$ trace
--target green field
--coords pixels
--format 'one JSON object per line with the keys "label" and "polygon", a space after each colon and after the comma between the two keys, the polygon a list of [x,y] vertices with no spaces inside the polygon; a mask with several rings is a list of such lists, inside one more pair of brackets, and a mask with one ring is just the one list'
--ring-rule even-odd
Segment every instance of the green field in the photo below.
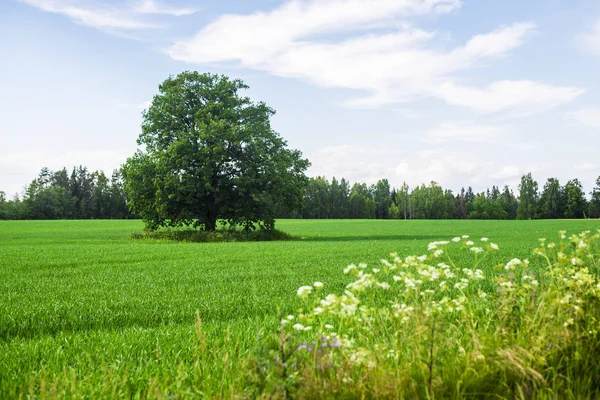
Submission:
{"label": "green field", "polygon": [[[76,391],[83,397],[116,397],[134,394],[155,397],[172,394],[227,397],[244,385],[240,366],[232,359],[223,358],[225,348],[235,348],[238,356],[251,352],[260,328],[276,328],[280,318],[301,306],[295,290],[300,286],[321,280],[329,292],[340,292],[351,279],[340,272],[347,264],[365,262],[375,266],[393,250],[402,255],[424,254],[429,242],[464,234],[477,238],[485,236],[501,247],[485,265],[502,263],[514,257],[528,258],[541,237],[555,237],[560,229],[573,233],[600,228],[599,220],[508,221],[281,220],[276,227],[302,239],[278,242],[232,243],[181,243],[129,239],[131,233],[143,229],[141,221],[116,221],[0,221],[0,399],[42,393],[60,397]],[[196,313],[200,318],[202,333],[198,333]],[[78,386],[65,391],[64,382]]]}

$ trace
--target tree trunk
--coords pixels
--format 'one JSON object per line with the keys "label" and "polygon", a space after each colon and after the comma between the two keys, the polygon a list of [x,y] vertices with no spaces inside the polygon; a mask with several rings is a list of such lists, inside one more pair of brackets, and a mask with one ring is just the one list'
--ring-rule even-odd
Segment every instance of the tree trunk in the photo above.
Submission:
{"label": "tree trunk", "polygon": [[216,192],[218,184],[218,178],[216,173],[214,173],[211,180],[212,192],[208,196],[206,203],[207,216],[205,226],[205,231],[215,231],[216,227],[217,219],[218,215],[216,201]]}
{"label": "tree trunk", "polygon": [[205,231],[215,231],[216,229],[217,218],[216,201],[216,197],[214,193],[211,193],[208,197],[206,204],[207,211],[206,216]]}

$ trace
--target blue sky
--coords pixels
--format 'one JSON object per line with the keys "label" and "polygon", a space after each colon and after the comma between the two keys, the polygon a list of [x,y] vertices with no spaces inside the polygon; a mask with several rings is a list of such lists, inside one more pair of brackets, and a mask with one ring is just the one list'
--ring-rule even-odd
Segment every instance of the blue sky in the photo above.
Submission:
{"label": "blue sky", "polygon": [[558,177],[562,182],[579,177],[588,193],[600,171],[600,4],[597,0],[216,0],[205,1],[127,0],[4,0],[0,1],[0,116],[0,189],[11,196],[35,177],[44,165],[54,170],[81,164],[110,173],[134,153],[142,114],[165,77],[186,70],[219,73],[244,80],[251,87],[247,95],[276,109],[272,127],[313,162],[308,173],[371,183],[384,177],[397,187],[405,181],[412,186],[433,180],[453,190],[470,185],[476,190],[509,183],[515,190],[521,175],[531,171],[542,187],[547,177]]}

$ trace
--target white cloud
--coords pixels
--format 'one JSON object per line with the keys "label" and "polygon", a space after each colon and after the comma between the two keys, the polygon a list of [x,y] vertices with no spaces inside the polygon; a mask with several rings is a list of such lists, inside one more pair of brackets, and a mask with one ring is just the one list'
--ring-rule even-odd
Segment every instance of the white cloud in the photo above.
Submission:
{"label": "white cloud", "polygon": [[434,144],[441,144],[449,142],[463,141],[472,142],[490,142],[497,138],[504,138],[513,131],[513,127],[508,125],[485,125],[475,124],[468,121],[448,121],[441,123],[438,127],[428,130],[425,134],[423,141]]}
{"label": "white cloud", "polygon": [[568,117],[576,120],[582,124],[591,128],[600,129],[600,107],[585,107],[578,110],[567,113]]}
{"label": "white cloud", "polygon": [[[442,0],[300,0],[286,2],[274,10],[246,15],[225,15],[206,26],[192,38],[178,41],[167,50],[172,59],[193,63],[217,63],[228,62],[280,76],[301,79],[321,86],[361,90],[369,95],[348,101],[351,106],[372,107],[408,101],[417,97],[434,96],[455,104],[486,112],[510,111],[522,115],[539,112],[570,101],[583,91],[576,88],[557,87],[530,81],[504,81],[493,83],[485,88],[475,88],[456,85],[452,75],[507,56],[510,51],[522,45],[535,28],[534,24],[527,22],[503,26],[489,33],[474,36],[462,45],[448,49],[443,48],[446,41],[438,39],[438,32],[419,29],[399,19],[421,14],[434,13],[447,13],[460,7],[460,1]],[[325,34],[343,33],[342,40],[324,39]]]}
{"label": "white cloud", "polygon": [[22,2],[40,9],[47,12],[65,15],[74,22],[80,24],[99,29],[139,29],[154,28],[157,26],[146,23],[117,7],[92,5],[75,5],[70,2],[62,0],[21,0]]}
{"label": "white cloud", "polygon": [[542,112],[555,107],[569,103],[585,91],[575,87],[558,87],[532,81],[497,81],[484,88],[461,86],[451,82],[444,83],[437,89],[438,95],[450,104],[465,106],[481,112],[491,112],[504,111],[517,116],[524,116]]}
{"label": "white cloud", "polygon": [[148,109],[151,104],[151,100],[147,100],[140,103],[133,104],[127,103],[118,103],[117,106],[123,108],[134,108],[142,110],[144,110]]}
{"label": "white cloud", "polygon": [[590,31],[580,36],[580,42],[584,48],[588,51],[593,54],[600,55],[600,19],[595,24]]}
{"label": "white cloud", "polygon": [[141,0],[135,7],[135,11],[140,13],[155,14],[159,14],[177,16],[181,16],[193,14],[197,11],[192,9],[186,8],[175,8],[161,5],[157,4],[154,0]]}
{"label": "white cloud", "polygon": [[600,170],[600,168],[598,165],[590,163],[584,163],[573,167],[575,170],[580,171],[596,171]]}
{"label": "white cloud", "polygon": [[142,0],[133,6],[129,5],[118,5],[89,0],[85,1],[69,0],[19,0],[24,3],[50,13],[61,14],[67,17],[75,23],[88,26],[102,30],[133,30],[157,28],[161,26],[155,24],[146,22],[139,14],[159,14],[175,16],[180,16],[194,13],[196,11],[185,8],[174,8],[160,5],[152,0]]}
{"label": "white cloud", "polygon": [[496,172],[490,174],[490,178],[497,179],[503,179],[503,180],[520,178],[523,174],[521,170],[517,166],[513,165],[508,165],[503,167]]}
{"label": "white cloud", "polygon": [[[353,182],[375,183],[378,179],[387,178],[393,186],[400,187],[404,181],[412,187],[434,181],[449,189],[458,190],[462,187],[472,186],[477,192],[493,185],[502,186],[506,183],[515,189],[522,174],[520,169],[511,164],[500,164],[489,160],[482,154],[474,154],[468,151],[437,148],[411,152],[398,148],[385,148],[350,146],[346,145],[327,147],[319,150],[310,155],[312,166],[308,172],[310,176],[323,175],[330,179],[335,176],[339,179],[343,177]],[[527,171],[534,171],[535,167],[530,167]]]}

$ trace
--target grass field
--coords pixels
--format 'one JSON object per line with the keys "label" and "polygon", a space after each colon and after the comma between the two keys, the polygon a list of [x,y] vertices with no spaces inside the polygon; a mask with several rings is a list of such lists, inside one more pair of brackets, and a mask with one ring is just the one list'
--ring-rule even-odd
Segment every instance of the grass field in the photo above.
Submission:
{"label": "grass field", "polygon": [[[571,233],[600,228],[599,220],[523,221],[438,221],[284,220],[277,223],[277,228],[302,239],[278,242],[232,243],[178,243],[130,239],[131,232],[142,230],[141,221],[0,221],[0,398],[45,394],[57,397],[78,393],[83,397],[156,396],[228,396],[244,386],[242,367],[229,354],[243,355],[251,352],[260,328],[276,328],[282,315],[294,312],[302,304],[296,295],[297,287],[317,281],[324,282],[327,291],[340,292],[351,279],[340,272],[347,264],[364,262],[375,266],[393,250],[402,255],[424,254],[428,243],[464,234],[476,238],[484,236],[501,246],[487,261],[487,265],[502,263],[514,257],[528,258],[541,237],[556,237],[559,230],[564,229]],[[235,353],[226,353],[225,348],[235,348]],[[64,381],[78,386],[65,388]]]}

